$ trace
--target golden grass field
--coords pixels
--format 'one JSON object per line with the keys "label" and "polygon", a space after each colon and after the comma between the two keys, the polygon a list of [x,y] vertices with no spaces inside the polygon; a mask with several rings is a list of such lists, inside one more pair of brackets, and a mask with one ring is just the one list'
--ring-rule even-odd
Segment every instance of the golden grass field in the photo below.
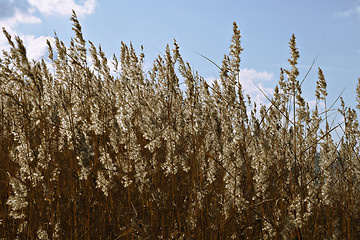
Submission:
{"label": "golden grass field", "polygon": [[[356,111],[345,105],[340,96],[337,110],[345,121],[334,124],[327,114],[335,109],[333,103],[326,102],[327,96],[325,73],[319,68],[315,95],[316,107],[312,110],[302,96],[297,61],[299,57],[295,36],[290,37],[289,67],[282,69],[279,80],[272,96],[267,96],[271,104],[258,106],[247,97],[239,81],[241,47],[239,30],[235,22],[229,51],[219,68],[219,78],[210,86],[181,56],[177,42],[154,61],[150,71],[144,73],[144,53],[137,54],[132,45],[121,44],[121,54],[108,59],[100,48],[84,40],[77,16],[73,12],[72,21],[75,35],[68,47],[56,36],[48,42],[48,57],[36,61],[28,59],[22,40],[3,31],[9,41],[10,51],[4,51],[0,63],[0,239],[360,239],[359,144],[360,137]],[[343,134],[335,142],[333,135],[335,129]],[[322,113],[318,109],[319,104],[326,107]],[[359,100],[360,86],[357,90]]]}

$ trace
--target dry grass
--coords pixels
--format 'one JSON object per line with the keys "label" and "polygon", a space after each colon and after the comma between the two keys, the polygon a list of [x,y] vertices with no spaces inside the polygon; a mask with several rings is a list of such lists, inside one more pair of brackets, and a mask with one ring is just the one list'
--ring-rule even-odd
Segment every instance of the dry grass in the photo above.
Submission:
{"label": "dry grass", "polygon": [[[44,60],[37,62],[28,60],[22,41],[6,33],[11,48],[0,61],[0,239],[94,239],[155,239],[360,239],[359,173],[359,130],[356,111],[343,105],[339,110],[346,122],[342,125],[331,126],[327,113],[321,115],[317,109],[311,111],[301,95],[301,85],[298,80],[297,61],[299,56],[294,35],[290,40],[290,69],[281,69],[281,76],[268,108],[262,106],[259,112],[245,101],[239,78],[241,46],[240,33],[235,23],[229,54],[224,57],[218,80],[211,87],[182,60],[176,41],[172,50],[168,47],[164,56],[159,56],[148,73],[143,72],[143,54],[137,55],[132,46],[122,44],[120,57],[112,59],[116,73],[111,72],[105,54],[91,43],[88,49],[81,33],[81,27],[74,12],[72,19],[75,36],[68,48],[55,36],[55,44],[49,43],[49,65]],[[326,80],[320,68],[316,94],[318,103],[324,101],[326,106]],[[333,141],[330,134],[336,127],[341,128],[344,134],[338,142]],[[186,84],[185,92],[179,88],[179,79],[184,79]],[[86,57],[88,53],[92,56],[91,64]]]}

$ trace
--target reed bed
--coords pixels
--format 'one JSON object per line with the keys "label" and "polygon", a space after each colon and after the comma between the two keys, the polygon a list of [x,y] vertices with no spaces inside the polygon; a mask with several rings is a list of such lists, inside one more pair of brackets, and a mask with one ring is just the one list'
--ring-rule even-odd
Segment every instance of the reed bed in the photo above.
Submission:
{"label": "reed bed", "polygon": [[[302,96],[297,65],[299,54],[294,35],[289,40],[290,53],[289,66],[281,70],[278,84],[269,100],[270,105],[257,107],[246,95],[239,80],[241,47],[239,27],[234,22],[229,54],[225,55],[219,70],[219,77],[211,86],[184,61],[176,42],[155,60],[150,71],[144,73],[144,53],[137,54],[132,45],[121,44],[121,53],[109,60],[101,49],[83,38],[80,24],[74,12],[71,18],[75,35],[68,47],[55,35],[48,43],[48,57],[38,61],[28,60],[22,39],[10,36],[4,29],[10,48],[0,60],[0,238],[9,239],[360,239],[359,144],[360,137],[356,110],[347,107],[340,97],[341,106],[338,111],[344,119],[344,123],[334,124],[329,120],[328,112],[334,108],[327,101],[326,82],[323,71],[319,68],[315,96],[318,102],[312,110]],[[335,129],[343,133],[336,142],[332,136]],[[320,104],[325,105],[325,112],[319,113]],[[356,93],[360,100],[360,86]],[[186,88],[179,87],[183,80]]]}

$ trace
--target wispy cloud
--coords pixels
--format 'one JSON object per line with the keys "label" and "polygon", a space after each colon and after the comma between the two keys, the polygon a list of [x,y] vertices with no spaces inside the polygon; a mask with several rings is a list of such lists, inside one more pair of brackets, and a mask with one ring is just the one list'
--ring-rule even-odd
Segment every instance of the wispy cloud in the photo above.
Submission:
{"label": "wispy cloud", "polygon": [[73,0],[50,0],[52,1],[46,0],[28,0],[28,1],[32,6],[36,8],[42,13],[48,15],[58,14],[59,15],[70,15],[74,9],[78,16],[82,16],[87,15],[94,13],[96,5],[96,0],[90,0],[82,1],[82,4],[78,4]]}
{"label": "wispy cloud", "polygon": [[23,11],[19,9],[15,9],[13,15],[8,17],[9,18],[2,18],[0,21],[0,26],[2,27],[9,28],[13,28],[17,26],[17,25],[21,23],[24,24],[34,24],[43,22],[41,20],[41,19],[33,15],[32,16],[33,11],[34,10],[29,8],[27,11]]}
{"label": "wispy cloud", "polygon": [[349,17],[355,15],[359,15],[360,17],[360,6],[355,6],[353,7],[348,9],[344,11],[340,11],[335,13],[334,16],[337,17]]}
{"label": "wispy cloud", "polygon": [[13,1],[15,0],[10,1],[6,0],[1,0],[0,3],[0,20],[5,19],[7,19],[12,17],[15,15],[16,11],[20,11],[24,12],[28,11],[29,5],[28,1],[26,0],[19,0]]}

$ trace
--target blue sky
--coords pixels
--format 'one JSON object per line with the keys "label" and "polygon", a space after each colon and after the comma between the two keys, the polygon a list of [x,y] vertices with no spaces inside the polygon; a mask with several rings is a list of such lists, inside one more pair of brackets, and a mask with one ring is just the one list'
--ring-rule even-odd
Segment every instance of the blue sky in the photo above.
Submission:
{"label": "blue sky", "polygon": [[[227,54],[232,35],[232,22],[237,22],[241,31],[243,51],[241,65],[241,81],[245,90],[254,100],[266,103],[266,100],[253,84],[251,79],[270,94],[279,77],[280,67],[288,68],[289,49],[288,43],[293,32],[297,39],[297,45],[300,51],[299,69],[301,80],[316,56],[318,56],[313,69],[304,83],[303,94],[308,101],[314,103],[314,94],[317,78],[317,67],[322,67],[328,84],[329,102],[334,101],[344,88],[343,96],[348,106],[356,107],[355,90],[360,72],[360,1],[356,0],[251,0],[205,0],[133,0],[129,1],[91,0],[76,1],[72,0],[0,0],[0,26],[5,27],[12,34],[20,35],[24,39],[30,57],[35,58],[46,56],[45,38],[53,35],[54,29],[62,41],[68,44],[73,35],[70,21],[71,9],[75,9],[83,28],[84,37],[96,44],[100,44],[110,58],[113,53],[119,55],[121,41],[127,43],[131,42],[138,51],[143,44],[148,68],[158,54],[163,54],[167,43],[172,45],[174,38],[178,42],[183,56],[199,74],[210,81],[218,76],[218,69],[195,52],[201,53],[220,65],[224,54]],[[0,49],[7,49],[4,37],[0,35]]]}

